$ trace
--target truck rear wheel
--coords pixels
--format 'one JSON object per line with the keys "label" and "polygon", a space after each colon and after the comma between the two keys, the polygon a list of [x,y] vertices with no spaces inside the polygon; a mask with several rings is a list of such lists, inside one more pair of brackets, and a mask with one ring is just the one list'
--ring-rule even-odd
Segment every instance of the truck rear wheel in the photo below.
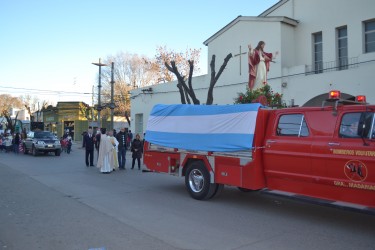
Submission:
{"label": "truck rear wheel", "polygon": [[210,175],[208,171],[204,165],[202,161],[195,161],[188,166],[187,171],[185,177],[185,184],[188,191],[192,198],[199,200],[204,200],[212,198],[218,190],[218,185],[214,183],[214,184],[210,183]]}

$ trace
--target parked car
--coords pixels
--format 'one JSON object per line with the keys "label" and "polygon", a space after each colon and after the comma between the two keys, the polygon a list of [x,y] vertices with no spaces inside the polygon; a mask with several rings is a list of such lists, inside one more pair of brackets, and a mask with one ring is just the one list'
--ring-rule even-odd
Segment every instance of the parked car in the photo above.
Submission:
{"label": "parked car", "polygon": [[54,152],[56,156],[60,156],[61,152],[61,145],[59,139],[52,133],[48,131],[31,131],[27,134],[27,138],[24,141],[23,145],[24,147],[24,153],[26,154],[30,153],[35,156],[39,153],[42,152],[46,154],[50,152]]}

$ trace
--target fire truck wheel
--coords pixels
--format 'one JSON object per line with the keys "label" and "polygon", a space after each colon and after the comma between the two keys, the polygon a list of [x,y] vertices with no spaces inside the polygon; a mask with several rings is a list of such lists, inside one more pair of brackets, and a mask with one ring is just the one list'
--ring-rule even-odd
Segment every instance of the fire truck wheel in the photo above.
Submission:
{"label": "fire truck wheel", "polygon": [[187,170],[185,177],[185,184],[188,191],[192,198],[199,200],[204,200],[212,198],[217,190],[217,184],[210,183],[210,175],[203,162],[197,161],[190,164]]}

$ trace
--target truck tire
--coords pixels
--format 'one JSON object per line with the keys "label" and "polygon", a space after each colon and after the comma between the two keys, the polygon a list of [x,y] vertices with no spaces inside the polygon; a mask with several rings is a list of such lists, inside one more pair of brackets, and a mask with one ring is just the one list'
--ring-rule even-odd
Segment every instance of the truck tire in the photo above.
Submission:
{"label": "truck tire", "polygon": [[35,156],[37,156],[37,151],[34,145],[33,144],[32,148],[31,152],[32,150],[32,155]]}
{"label": "truck tire", "polygon": [[224,184],[217,184],[217,187],[211,198],[213,198],[219,196],[222,191],[224,188]]}
{"label": "truck tire", "polygon": [[188,191],[191,197],[197,200],[206,200],[212,198],[216,191],[218,191],[218,184],[214,184],[210,183],[210,175],[203,162],[199,161],[195,161],[188,166],[185,177],[185,184]]}
{"label": "truck tire", "polygon": [[55,156],[60,156],[61,152],[61,150],[56,150],[55,152]]}

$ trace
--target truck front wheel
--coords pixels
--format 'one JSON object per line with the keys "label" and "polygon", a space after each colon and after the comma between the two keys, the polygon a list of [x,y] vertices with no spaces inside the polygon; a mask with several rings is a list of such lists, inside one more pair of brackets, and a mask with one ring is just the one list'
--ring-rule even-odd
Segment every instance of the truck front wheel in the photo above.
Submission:
{"label": "truck front wheel", "polygon": [[210,199],[214,195],[217,190],[217,184],[213,183],[214,184],[210,183],[210,175],[208,171],[204,165],[202,161],[197,161],[190,164],[187,169],[185,177],[185,184],[188,191],[192,198],[199,200],[203,200]]}

